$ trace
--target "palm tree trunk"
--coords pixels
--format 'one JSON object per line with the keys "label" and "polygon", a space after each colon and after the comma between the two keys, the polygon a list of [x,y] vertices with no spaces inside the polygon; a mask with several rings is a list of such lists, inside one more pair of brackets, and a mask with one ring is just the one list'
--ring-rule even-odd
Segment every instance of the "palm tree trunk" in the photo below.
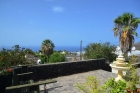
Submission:
{"label": "palm tree trunk", "polygon": [[47,62],[49,62],[49,56],[47,56]]}
{"label": "palm tree trunk", "polygon": [[128,52],[125,52],[124,55],[125,61],[128,61]]}

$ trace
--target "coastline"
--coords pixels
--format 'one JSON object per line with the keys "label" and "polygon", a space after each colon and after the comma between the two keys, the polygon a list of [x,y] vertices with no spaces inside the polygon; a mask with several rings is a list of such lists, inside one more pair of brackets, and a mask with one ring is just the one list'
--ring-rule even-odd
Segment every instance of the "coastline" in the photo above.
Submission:
{"label": "coastline", "polygon": [[[80,46],[55,46],[54,50],[59,51],[59,50],[64,51],[65,50],[69,52],[80,52]],[[19,46],[22,48],[26,48],[24,49],[28,48],[34,51],[35,52],[39,52],[37,51],[41,50],[41,46]],[[2,50],[2,48],[8,49],[12,49],[13,46],[0,46],[0,50]],[[84,52],[84,48],[86,47],[82,47],[82,52]]]}

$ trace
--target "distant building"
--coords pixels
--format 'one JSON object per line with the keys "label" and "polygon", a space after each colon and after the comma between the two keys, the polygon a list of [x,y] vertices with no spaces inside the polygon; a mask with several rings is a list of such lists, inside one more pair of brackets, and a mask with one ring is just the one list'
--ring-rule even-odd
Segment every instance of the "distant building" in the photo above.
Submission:
{"label": "distant building", "polygon": [[[140,51],[138,50],[137,49],[134,45],[132,48],[131,54],[130,52],[128,52],[128,56],[135,55],[140,55]],[[119,55],[123,53],[122,52],[119,46],[117,46],[115,53],[115,54]]]}

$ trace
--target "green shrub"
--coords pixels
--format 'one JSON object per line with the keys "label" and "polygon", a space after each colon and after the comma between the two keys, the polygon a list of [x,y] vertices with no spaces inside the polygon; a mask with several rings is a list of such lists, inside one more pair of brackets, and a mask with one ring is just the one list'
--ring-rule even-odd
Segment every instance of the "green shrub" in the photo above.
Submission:
{"label": "green shrub", "polygon": [[134,55],[133,54],[130,60],[127,65],[130,69],[128,69],[130,70],[126,73],[127,74],[122,77],[127,81],[127,88],[129,88],[131,90],[137,90],[137,86],[135,85],[140,84],[139,78],[140,80],[140,75],[138,74],[137,69],[138,65],[136,63],[137,57]]}
{"label": "green shrub", "polygon": [[43,54],[39,55],[39,56],[41,60],[42,65],[43,64],[46,63],[48,58],[47,57],[45,54]]}
{"label": "green shrub", "polygon": [[116,59],[117,55],[114,53],[112,53],[116,50],[116,46],[114,45],[112,45],[108,42],[104,43],[92,43],[90,44],[85,48],[84,59],[94,59],[101,58],[105,58],[107,62],[108,61],[111,62]]}
{"label": "green shrub", "polygon": [[116,82],[114,78],[112,78],[105,82],[105,83],[102,87],[100,84],[100,80],[99,80],[94,76],[90,76],[86,78],[86,82],[84,83],[78,84],[77,82],[76,87],[77,87],[85,93],[127,93],[126,90],[126,82],[121,80],[117,81]]}
{"label": "green shrub", "polygon": [[80,83],[82,84],[77,83],[76,86],[77,87],[85,93],[103,93],[105,92],[101,89],[100,84],[100,80],[96,79],[98,78],[94,76],[90,76],[86,77],[86,82],[84,83]]}
{"label": "green shrub", "polygon": [[35,52],[32,50],[28,48],[26,48],[25,51],[26,55],[27,54],[35,55]]}
{"label": "green shrub", "polygon": [[54,52],[56,53],[54,53],[50,56],[49,61],[51,63],[61,62],[65,62],[65,55],[60,53]]}
{"label": "green shrub", "polygon": [[126,92],[127,85],[125,81],[124,80],[120,80],[116,81],[114,80],[116,79],[112,78],[110,79],[107,81],[106,81],[104,86],[102,86],[103,89],[105,93],[127,93],[127,90]]}
{"label": "green shrub", "polygon": [[0,51],[1,63],[2,67],[1,65],[0,67],[8,68],[6,67],[18,65],[21,64],[19,65],[26,64],[25,53],[25,48],[21,48],[19,45],[15,45],[15,46],[11,48],[14,48],[9,50],[4,48]]}

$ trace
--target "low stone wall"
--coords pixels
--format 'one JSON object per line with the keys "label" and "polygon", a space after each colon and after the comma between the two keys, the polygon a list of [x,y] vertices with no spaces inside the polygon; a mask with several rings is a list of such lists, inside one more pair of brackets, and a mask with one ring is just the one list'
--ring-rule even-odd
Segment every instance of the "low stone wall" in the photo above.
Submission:
{"label": "low stone wall", "polygon": [[[63,62],[59,63],[45,64],[37,65],[33,66],[29,66],[28,70],[32,72],[33,72],[33,80],[37,81],[43,79],[47,79],[54,78],[60,76],[70,75],[72,74],[84,72],[89,71],[101,69],[108,71],[111,71],[111,69],[108,63],[105,63],[105,59],[92,59],[90,60],[79,61],[71,62]],[[18,70],[18,68],[15,69]]]}
{"label": "low stone wall", "polygon": [[33,77],[34,75],[33,79],[36,81],[40,80],[41,79],[45,79],[54,78],[60,76],[70,75],[72,74],[84,72],[89,71],[100,69],[107,70],[107,71],[111,71],[111,69],[108,64],[106,64],[104,59],[94,59],[90,60],[79,61],[71,62],[66,62],[56,63],[50,64],[40,65],[29,67],[29,71],[32,71],[33,73]]}

